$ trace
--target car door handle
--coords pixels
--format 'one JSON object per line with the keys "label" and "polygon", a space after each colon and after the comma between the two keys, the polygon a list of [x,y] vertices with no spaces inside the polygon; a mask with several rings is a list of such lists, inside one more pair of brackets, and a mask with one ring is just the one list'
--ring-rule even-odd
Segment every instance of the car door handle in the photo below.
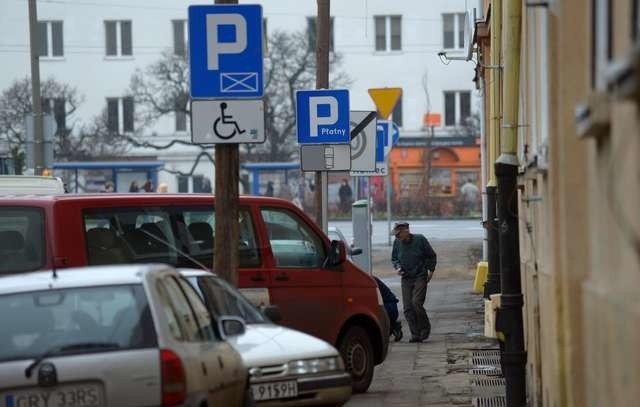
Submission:
{"label": "car door handle", "polygon": [[222,359],[219,355],[217,358],[218,358],[219,367],[222,369],[224,369],[224,364]]}
{"label": "car door handle", "polygon": [[202,370],[204,375],[207,376],[207,371],[206,366],[204,362],[201,363]]}
{"label": "car door handle", "polygon": [[285,281],[289,280],[289,278],[287,274],[285,273],[280,273],[276,275],[275,280],[281,281]]}
{"label": "car door handle", "polygon": [[260,274],[255,274],[250,277],[250,280],[255,281],[265,281],[265,278]]}

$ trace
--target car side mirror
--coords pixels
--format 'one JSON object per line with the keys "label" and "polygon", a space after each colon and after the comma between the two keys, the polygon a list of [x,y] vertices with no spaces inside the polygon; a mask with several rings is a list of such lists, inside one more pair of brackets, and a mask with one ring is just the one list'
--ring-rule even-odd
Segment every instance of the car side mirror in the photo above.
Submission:
{"label": "car side mirror", "polygon": [[362,249],[358,247],[353,247],[352,249],[351,247],[350,255],[352,256],[359,255],[363,253]]}
{"label": "car side mirror", "polygon": [[267,305],[269,306],[265,306],[261,307],[261,310],[264,316],[270,320],[270,321],[275,323],[280,321],[282,318],[281,312],[278,306],[274,305]]}
{"label": "car side mirror", "polygon": [[326,265],[331,267],[332,266],[338,266],[346,261],[346,248],[344,242],[340,240],[332,240],[329,254],[327,258]]}
{"label": "car side mirror", "polygon": [[245,322],[242,318],[231,316],[221,316],[217,319],[218,329],[224,339],[231,336],[236,336],[244,334],[246,330],[246,326]]}

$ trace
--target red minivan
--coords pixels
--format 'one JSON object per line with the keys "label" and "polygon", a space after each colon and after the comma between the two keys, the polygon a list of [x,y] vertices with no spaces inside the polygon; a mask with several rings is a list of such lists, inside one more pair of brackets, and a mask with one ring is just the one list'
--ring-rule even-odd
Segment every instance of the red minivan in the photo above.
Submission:
{"label": "red minivan", "polygon": [[[330,241],[311,219],[290,202],[274,198],[241,196],[239,207],[239,286],[253,302],[275,304],[281,309],[282,324],[311,334],[336,345],[353,377],[354,391],[365,392],[372,381],[373,367],[385,359],[388,347],[388,321],[375,280],[345,258],[344,243]],[[105,264],[163,262],[179,267],[212,267],[215,228],[214,197],[210,195],[180,194],[72,194],[52,196],[17,196],[0,198],[0,273],[12,273],[43,269]]]}

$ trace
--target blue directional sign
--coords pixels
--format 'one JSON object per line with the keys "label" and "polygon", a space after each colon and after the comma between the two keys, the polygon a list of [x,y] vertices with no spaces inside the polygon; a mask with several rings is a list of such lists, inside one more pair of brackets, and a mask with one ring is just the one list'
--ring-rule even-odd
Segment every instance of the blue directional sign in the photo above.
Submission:
{"label": "blue directional sign", "polygon": [[388,131],[389,127],[386,121],[378,120],[376,135],[376,162],[385,162],[385,148],[388,144]]}
{"label": "blue directional sign", "polygon": [[262,7],[258,5],[198,5],[189,7],[189,39],[191,94],[193,99],[214,98],[254,98],[263,96],[263,60]]}
{"label": "blue directional sign", "polygon": [[391,133],[391,145],[394,146],[398,143],[400,134],[400,130],[398,125],[394,122],[390,122],[392,128]]}
{"label": "blue directional sign", "polygon": [[296,115],[298,144],[349,144],[351,139],[350,134],[349,109],[349,95],[348,90],[306,90],[296,92]]}
{"label": "blue directional sign", "polygon": [[376,162],[386,162],[386,157],[389,153],[392,147],[398,143],[400,132],[399,127],[395,122],[383,120],[377,120],[376,145]]}

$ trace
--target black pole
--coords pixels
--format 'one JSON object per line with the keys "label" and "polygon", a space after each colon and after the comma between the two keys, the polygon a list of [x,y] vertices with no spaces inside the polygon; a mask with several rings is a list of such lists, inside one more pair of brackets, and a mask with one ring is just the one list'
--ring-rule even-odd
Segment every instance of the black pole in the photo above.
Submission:
{"label": "black pole", "polygon": [[496,186],[487,186],[486,190],[487,202],[487,217],[485,225],[487,232],[488,264],[488,273],[487,280],[484,286],[484,298],[489,299],[491,294],[495,294],[500,292],[500,274],[499,251],[499,241],[498,226],[496,208]]}
{"label": "black pole", "polygon": [[501,303],[496,316],[496,331],[504,335],[504,344],[501,356],[501,362],[506,383],[507,407],[520,407],[525,405],[526,388],[525,375],[526,353],[524,349],[523,318],[522,314],[523,298],[521,288],[517,197],[517,166],[498,162],[495,166],[498,184],[497,208],[498,212],[499,254],[501,285]]}

